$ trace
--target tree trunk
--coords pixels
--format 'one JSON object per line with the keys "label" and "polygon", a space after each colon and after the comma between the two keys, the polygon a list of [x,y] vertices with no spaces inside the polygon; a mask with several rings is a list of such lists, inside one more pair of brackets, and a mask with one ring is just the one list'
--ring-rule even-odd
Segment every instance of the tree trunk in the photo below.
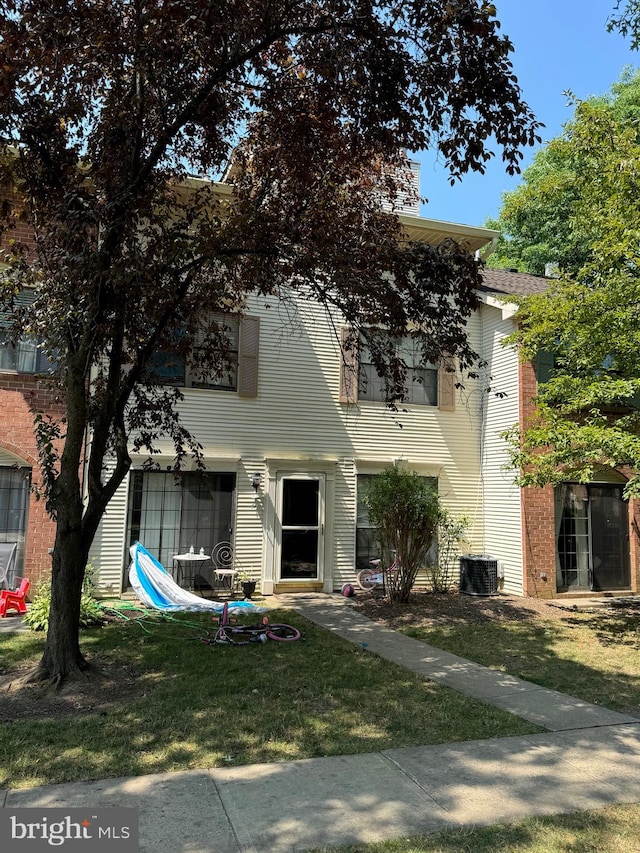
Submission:
{"label": "tree trunk", "polygon": [[[126,436],[116,448],[117,463],[106,488],[102,484],[100,478],[112,423],[110,418],[97,419],[92,432],[93,445],[99,449],[86,458],[85,441],[87,426],[85,366],[90,361],[88,353],[80,353],[77,357],[69,360],[67,366],[66,436],[58,473],[52,472],[49,505],[56,522],[56,536],[52,560],[51,597],[48,629],[43,656],[30,680],[48,680],[57,686],[89,669],[89,665],[82,655],[79,642],[81,601],[84,577],[90,548],[107,503],[123,480],[130,463],[126,448]],[[89,473],[85,506],[82,476],[83,468]]]}
{"label": "tree trunk", "polygon": [[66,680],[78,675],[88,667],[80,650],[79,639],[79,623],[82,588],[87,559],[87,553],[82,542],[82,530],[80,526],[67,524],[70,519],[65,517],[76,513],[60,508],[58,515],[58,523],[52,563],[51,600],[48,629],[43,656],[34,674],[36,680],[49,680],[58,687]]}
{"label": "tree trunk", "polygon": [[56,521],[56,535],[52,559],[51,598],[48,629],[43,656],[33,676],[37,680],[49,680],[58,687],[68,678],[79,675],[87,666],[79,647],[79,623],[82,588],[90,544],[83,523],[83,509],[81,475],[81,462],[84,446],[85,417],[84,402],[84,380],[70,371],[68,375],[67,430],[65,445],[60,460],[60,469],[55,479],[50,498]]}

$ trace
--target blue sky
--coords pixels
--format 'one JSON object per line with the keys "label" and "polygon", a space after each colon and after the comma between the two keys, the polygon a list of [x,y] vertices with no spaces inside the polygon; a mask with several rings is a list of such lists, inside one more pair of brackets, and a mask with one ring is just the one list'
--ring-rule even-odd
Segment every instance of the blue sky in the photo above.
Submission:
{"label": "blue sky", "polygon": [[[496,0],[497,16],[502,25],[502,32],[508,35],[514,45],[513,64],[524,98],[545,127],[541,131],[543,142],[556,136],[573,113],[563,93],[570,89],[579,99],[607,92],[626,65],[640,66],[640,53],[631,51],[627,40],[616,34],[606,33],[606,22],[615,5],[615,0]],[[468,174],[453,189],[449,185],[445,173],[432,153],[426,152],[417,157],[421,163],[421,192],[430,199],[421,209],[422,216],[473,225],[483,225],[488,217],[495,217],[499,211],[502,193],[517,186],[520,178],[507,176],[499,154],[490,163],[485,175]],[[530,162],[536,149],[526,149],[524,166]]]}

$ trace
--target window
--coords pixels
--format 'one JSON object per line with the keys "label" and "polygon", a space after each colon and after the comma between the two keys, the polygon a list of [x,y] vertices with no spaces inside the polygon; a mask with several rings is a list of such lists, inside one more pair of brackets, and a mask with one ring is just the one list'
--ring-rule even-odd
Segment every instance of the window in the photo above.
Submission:
{"label": "window", "polygon": [[[54,372],[58,366],[55,359],[50,359],[42,348],[42,341],[34,336],[24,336],[17,341],[11,341],[11,316],[5,312],[0,312],[0,370],[29,374],[41,374]],[[16,299],[16,307],[23,308],[28,306],[35,300],[35,292],[31,290],[23,290]]]}
{"label": "window", "polygon": [[129,546],[138,540],[170,571],[174,554],[187,552],[192,544],[197,549],[203,547],[206,553],[211,554],[214,547],[218,542],[230,540],[232,528],[232,513],[235,475],[231,473],[197,472],[183,473],[178,484],[173,473],[133,471],[130,482],[128,521],[128,538]]}
{"label": "window", "polygon": [[[357,479],[356,537],[356,573],[366,568],[370,568],[369,561],[380,557],[380,546],[375,529],[369,519],[367,508],[365,504],[365,499],[369,486],[375,475],[369,474],[358,474]],[[427,557],[427,565],[434,564],[437,560],[437,546],[435,542]],[[438,486],[438,481],[436,477],[426,477],[424,478],[437,492]]]}
{"label": "window", "polygon": [[[31,468],[0,467],[0,542],[18,542],[18,554],[14,567],[14,576],[20,574],[24,558],[24,545],[26,529],[28,499],[31,480]],[[14,578],[9,578],[11,584]]]}
{"label": "window", "polygon": [[535,363],[535,371],[538,384],[543,384],[547,382],[552,378],[556,363],[556,357],[554,353],[548,350],[541,350],[536,354]]}
{"label": "window", "polygon": [[[407,367],[405,402],[416,404],[430,405],[435,406],[438,402],[438,367],[430,363],[424,364],[419,346],[413,338],[405,337],[396,341],[396,353],[403,361]],[[386,392],[384,380],[378,376],[369,348],[365,345],[361,345],[359,353],[358,396],[359,400],[386,401]]]}
{"label": "window", "polygon": [[35,374],[52,373],[56,368],[56,362],[49,359],[35,339],[30,340],[25,338],[15,344],[5,340],[0,344],[0,371],[14,371],[20,373]]}
{"label": "window", "polygon": [[191,356],[189,360],[179,353],[163,351],[155,355],[149,368],[150,375],[163,384],[183,387],[208,388],[233,391],[237,390],[239,323],[238,318],[217,315],[213,318],[226,338],[228,349],[228,362],[220,372],[205,371],[198,366],[202,360],[200,355],[204,341],[204,332],[196,336]]}
{"label": "window", "polygon": [[356,573],[365,568],[370,568],[369,560],[380,557],[380,548],[375,529],[369,520],[367,508],[364,501],[369,485],[374,475],[360,474],[357,478],[356,538]]}
{"label": "window", "polygon": [[240,321],[238,317],[218,315],[214,315],[213,319],[219,326],[226,339],[227,353],[227,362],[219,372],[207,371],[199,366],[199,356],[204,340],[204,333],[196,337],[191,355],[188,361],[181,353],[167,352],[158,352],[153,358],[149,366],[148,373],[153,380],[165,385],[195,388],[203,388],[238,392],[241,396],[252,397],[257,395],[257,364],[259,344],[259,318],[245,317]]}
{"label": "window", "polygon": [[238,317],[214,317],[226,339],[227,353],[226,365],[218,372],[208,372],[198,368],[201,359],[202,345],[204,341],[204,335],[198,336],[195,342],[193,352],[188,367],[186,378],[188,387],[207,388],[233,391],[237,391],[238,367],[239,337],[240,324]]}
{"label": "window", "polygon": [[[446,357],[441,364],[423,363],[420,345],[409,336],[396,340],[395,347],[396,354],[401,357],[407,367],[406,390],[403,402],[420,405],[437,407],[442,411],[455,412],[456,386],[455,359]],[[348,327],[343,327],[341,333],[340,401],[344,403],[354,403],[360,400],[379,401],[386,402],[385,382],[378,376],[369,347],[362,342],[357,353],[353,345],[352,332]]]}

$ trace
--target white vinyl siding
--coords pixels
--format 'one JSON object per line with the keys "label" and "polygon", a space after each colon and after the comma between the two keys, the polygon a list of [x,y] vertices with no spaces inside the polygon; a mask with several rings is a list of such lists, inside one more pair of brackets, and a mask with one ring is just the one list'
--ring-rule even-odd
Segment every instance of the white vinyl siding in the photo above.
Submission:
{"label": "white vinyl siding", "polygon": [[388,201],[383,201],[382,208],[387,211],[391,211],[392,207],[395,214],[404,214],[418,217],[420,205],[420,163],[413,160],[406,160],[407,174],[407,184],[408,192],[400,192],[395,200],[393,205]]}
{"label": "white vinyl siding", "polygon": [[[234,538],[237,559],[269,581],[275,580],[274,555],[276,478],[279,472],[320,473],[325,477],[327,493],[324,534],[324,588],[339,589],[342,583],[355,579],[355,519],[356,477],[359,472],[376,472],[398,460],[408,468],[438,479],[440,495],[454,514],[467,513],[475,522],[470,533],[472,550],[481,550],[483,542],[479,447],[478,382],[465,382],[465,390],[457,391],[455,411],[442,411],[433,406],[403,404],[399,412],[390,412],[382,402],[341,403],[341,355],[336,333],[344,324],[339,316],[329,319],[321,308],[305,303],[288,305],[286,315],[274,308],[266,310],[253,298],[247,312],[260,320],[259,361],[256,354],[258,381],[255,396],[246,398],[238,394],[217,394],[204,389],[186,388],[180,408],[183,421],[202,444],[206,465],[211,470],[222,470],[221,463],[238,472]],[[117,559],[122,560],[126,495],[124,486],[109,509],[101,534],[103,544],[118,549]],[[473,344],[479,349],[479,320],[474,316],[468,325]],[[257,494],[249,482],[254,471],[263,474],[262,484]],[[168,442],[161,449],[161,459],[170,462],[173,450]]]}
{"label": "white vinyl siding", "polygon": [[[259,583],[262,573],[264,544],[263,539],[262,514],[264,507],[264,493],[266,469],[262,458],[245,458],[238,463],[236,469],[236,502],[235,521],[232,538],[237,567],[246,570],[251,578]],[[251,477],[258,472],[261,477],[261,484],[256,492],[251,484]]]}
{"label": "white vinyl siding", "polygon": [[96,581],[98,593],[103,596],[119,596],[123,590],[123,563],[128,567],[129,561],[126,546],[127,514],[127,500],[129,485],[128,475],[109,504],[92,544],[89,556],[89,562],[96,572]]}
{"label": "white vinyl siding", "polygon": [[484,543],[483,552],[497,559],[504,574],[503,588],[506,593],[523,594],[523,559],[521,500],[520,488],[514,483],[515,473],[505,468],[508,460],[503,432],[517,423],[519,415],[518,357],[516,350],[502,346],[503,339],[513,331],[513,321],[508,317],[504,317],[501,308],[483,305],[480,310],[483,334],[483,354],[487,361],[487,380],[490,390],[486,395],[483,414],[482,449],[484,523]]}

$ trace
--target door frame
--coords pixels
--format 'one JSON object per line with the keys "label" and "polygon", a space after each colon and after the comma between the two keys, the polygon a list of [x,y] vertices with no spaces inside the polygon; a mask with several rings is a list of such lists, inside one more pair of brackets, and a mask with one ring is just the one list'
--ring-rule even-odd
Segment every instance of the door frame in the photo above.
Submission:
{"label": "door frame", "polygon": [[[585,592],[604,591],[620,589],[626,589],[631,587],[631,548],[629,522],[629,509],[628,504],[622,497],[623,483],[608,481],[602,481],[583,484],[568,482],[561,484],[561,487],[579,488],[585,490],[586,498],[585,516],[587,524],[587,562],[588,584],[579,586],[575,585],[564,586],[560,584],[562,573],[560,561],[560,552],[558,548],[558,533],[560,525],[560,519],[555,515],[554,522],[556,533],[555,540],[556,568],[556,589],[558,593]],[[601,586],[597,581],[597,571],[594,567],[594,555],[593,542],[594,536],[591,492],[591,488],[602,488],[619,490],[620,495],[619,499],[624,508],[627,523],[622,542],[621,555],[622,561],[621,572],[626,578],[627,584],[617,587]],[[554,500],[555,513],[559,510]]]}
{"label": "door frame", "polygon": [[[285,584],[293,586],[320,585],[324,583],[324,569],[326,521],[326,476],[324,472],[318,471],[277,471],[276,478],[275,531],[273,577],[276,584]],[[284,483],[288,480],[318,481],[318,517],[317,574],[315,578],[308,578],[294,579],[281,577],[282,537],[283,529],[282,522]]]}

